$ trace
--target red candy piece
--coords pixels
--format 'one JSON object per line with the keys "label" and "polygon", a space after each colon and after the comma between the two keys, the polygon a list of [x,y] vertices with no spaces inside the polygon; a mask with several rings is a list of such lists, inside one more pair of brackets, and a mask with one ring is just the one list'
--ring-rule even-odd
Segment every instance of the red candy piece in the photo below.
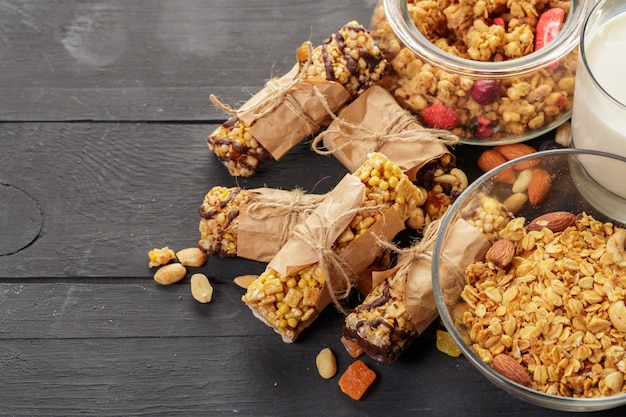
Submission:
{"label": "red candy piece", "polygon": [[423,122],[430,127],[434,128],[450,130],[458,126],[459,122],[459,115],[455,110],[440,103],[437,103],[427,108],[422,113]]}

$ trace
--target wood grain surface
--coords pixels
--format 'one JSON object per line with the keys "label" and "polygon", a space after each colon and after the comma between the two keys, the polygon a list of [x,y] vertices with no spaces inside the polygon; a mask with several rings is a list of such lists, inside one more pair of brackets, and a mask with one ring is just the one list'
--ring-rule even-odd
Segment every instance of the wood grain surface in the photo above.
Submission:
{"label": "wood grain surface", "polygon": [[[207,149],[206,136],[227,117],[207,99],[212,92],[228,104],[238,104],[260,89],[271,75],[284,73],[293,65],[295,48],[306,39],[318,43],[345,22],[355,19],[367,26],[376,0],[271,0],[260,2],[237,0],[0,0],[0,255],[0,416],[171,416],[175,415],[320,416],[479,416],[557,416],[565,413],[539,408],[504,393],[488,382],[463,358],[451,358],[435,349],[435,322],[396,363],[383,364],[364,357],[379,377],[362,401],[355,402],[339,391],[336,378],[324,381],[315,370],[315,355],[325,346],[336,352],[340,373],[353,361],[340,344],[343,316],[332,306],[294,344],[284,344],[277,334],[257,320],[240,300],[243,290],[232,283],[233,276],[261,273],[265,264],[241,259],[210,258],[204,267],[191,269],[205,273],[216,288],[211,304],[199,304],[191,297],[188,279],[168,287],[156,285],[147,264],[149,249],[168,245],[176,250],[195,245],[199,239],[197,207],[211,186],[298,188],[313,192],[328,192],[347,171],[332,157],[316,155],[304,141],[278,162],[264,164],[253,178],[233,178]],[[479,173],[475,161],[480,149],[459,145],[454,151],[462,168],[474,179]],[[622,415],[624,408],[595,414]]]}
{"label": "wood grain surface", "polygon": [[24,121],[113,120],[201,121],[223,119],[225,115],[210,103],[208,97],[211,92],[230,104],[242,102],[259,89],[267,79],[287,72],[295,63],[295,50],[302,42],[308,40],[318,44],[341,25],[354,19],[368,26],[375,0],[292,1],[276,0],[257,2],[242,0],[90,0],[86,1],[60,0],[3,0],[0,4],[0,58],[4,76],[0,78],[0,120]]}

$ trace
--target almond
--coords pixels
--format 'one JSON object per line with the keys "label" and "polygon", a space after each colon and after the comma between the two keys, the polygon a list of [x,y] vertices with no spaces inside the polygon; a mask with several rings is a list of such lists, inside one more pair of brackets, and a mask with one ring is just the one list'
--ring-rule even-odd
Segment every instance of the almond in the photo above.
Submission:
{"label": "almond", "polygon": [[519,363],[513,358],[503,353],[501,353],[494,356],[492,366],[494,370],[503,376],[513,381],[525,386],[530,386],[532,381],[529,373],[526,368]]}
{"label": "almond", "polygon": [[[500,145],[495,147],[494,150],[500,153],[504,156],[506,160],[511,160],[527,155],[538,152],[533,147],[526,144],[520,143],[513,143],[515,144]],[[513,166],[513,169],[519,171],[535,167],[541,162],[537,157],[536,159],[531,159],[527,161],[522,162]]]}
{"label": "almond", "polygon": [[536,205],[542,202],[548,194],[550,190],[551,184],[551,175],[545,170],[541,168],[534,169],[528,186],[528,190],[527,190],[529,201],[532,205]]}
{"label": "almond", "polygon": [[544,228],[547,228],[553,232],[560,232],[575,224],[577,220],[577,216],[569,212],[563,211],[547,213],[536,218],[529,223],[527,227],[527,231],[538,231]]}
{"label": "almond", "polygon": [[[503,155],[498,152],[491,149],[487,149],[481,154],[477,162],[479,167],[483,172],[487,172],[506,162],[507,162]],[[516,175],[512,168],[507,168],[494,175],[493,181],[509,184],[515,183]]]}
{"label": "almond", "polygon": [[477,162],[479,167],[483,172],[487,172],[506,162],[506,158],[500,153],[492,149],[487,149],[480,155]]}
{"label": "almond", "polygon": [[508,266],[512,261],[515,255],[515,246],[513,242],[509,240],[505,239],[500,239],[495,242],[488,251],[486,255],[486,260],[494,264],[498,268],[504,268]]}
{"label": "almond", "polygon": [[501,171],[500,171],[493,176],[493,181],[496,182],[503,183],[511,185],[515,182],[516,178],[516,174],[514,170],[511,168],[506,168]]}

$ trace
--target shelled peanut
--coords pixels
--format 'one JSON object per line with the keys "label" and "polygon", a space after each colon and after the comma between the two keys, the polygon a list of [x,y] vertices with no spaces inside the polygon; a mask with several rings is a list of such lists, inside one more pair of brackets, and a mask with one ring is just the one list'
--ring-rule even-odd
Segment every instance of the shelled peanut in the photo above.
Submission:
{"label": "shelled peanut", "polygon": [[[550,191],[552,179],[551,174],[540,166],[540,158],[526,160],[507,168],[503,169],[494,176],[494,181],[511,186],[511,194],[502,204],[511,212],[516,214],[527,201],[533,205],[539,204],[546,198]],[[479,167],[483,172],[487,172],[511,160],[538,152],[532,146],[522,143],[502,145],[484,151],[479,157],[477,162]]]}
{"label": "shelled peanut", "polygon": [[[204,265],[206,261],[206,253],[197,247],[190,247],[175,252],[167,246],[160,248],[154,248],[148,252],[149,262],[149,268],[158,267],[153,277],[158,284],[165,285],[170,285],[183,280],[187,274],[187,267],[200,267]],[[194,299],[199,302],[206,303],[211,301],[213,293],[213,288],[205,275],[200,273],[196,273],[191,276],[190,282],[191,292]]]}

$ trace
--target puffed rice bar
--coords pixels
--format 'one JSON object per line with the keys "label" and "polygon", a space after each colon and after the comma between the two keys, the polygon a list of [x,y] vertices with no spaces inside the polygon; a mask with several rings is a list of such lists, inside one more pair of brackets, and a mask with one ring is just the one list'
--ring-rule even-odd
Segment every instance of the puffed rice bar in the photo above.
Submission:
{"label": "puffed rice bar", "polygon": [[[276,271],[268,267],[248,289],[242,299],[259,319],[279,333],[285,342],[293,342],[304,328],[308,327],[320,313],[315,304],[325,287],[325,274],[317,263],[289,276],[282,276]],[[382,207],[392,207],[403,219],[407,218],[412,208],[421,197],[421,192],[397,166],[380,153],[371,153],[354,174],[365,185],[366,191],[362,208],[372,207],[372,210],[360,211],[333,244],[333,249],[339,254],[378,221],[382,219]],[[357,274],[361,271],[351,271]]]}

